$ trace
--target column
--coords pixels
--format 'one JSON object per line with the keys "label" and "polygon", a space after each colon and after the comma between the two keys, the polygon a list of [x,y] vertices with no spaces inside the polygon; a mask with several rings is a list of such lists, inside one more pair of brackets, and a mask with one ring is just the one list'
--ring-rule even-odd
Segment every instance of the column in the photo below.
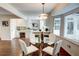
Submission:
{"label": "column", "polygon": [[64,36],[64,22],[65,18],[64,20],[64,15],[61,15],[61,21],[60,32],[60,36]]}

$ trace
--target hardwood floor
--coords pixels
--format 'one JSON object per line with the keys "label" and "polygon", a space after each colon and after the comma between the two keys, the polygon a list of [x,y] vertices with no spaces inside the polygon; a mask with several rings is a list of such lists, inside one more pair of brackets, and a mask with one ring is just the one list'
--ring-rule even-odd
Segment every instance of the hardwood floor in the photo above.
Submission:
{"label": "hardwood floor", "polygon": [[[10,51],[11,43],[10,41],[5,42],[7,41],[0,41],[0,56],[4,56],[11,55],[11,50]],[[9,51],[10,53],[8,53]],[[6,48],[6,49],[5,50],[5,48]],[[5,54],[5,52],[6,52],[6,53]]]}
{"label": "hardwood floor", "polygon": [[17,44],[14,42],[10,40],[1,40],[0,43],[0,56],[17,56],[21,55],[22,52],[21,51],[19,48],[18,44]]}

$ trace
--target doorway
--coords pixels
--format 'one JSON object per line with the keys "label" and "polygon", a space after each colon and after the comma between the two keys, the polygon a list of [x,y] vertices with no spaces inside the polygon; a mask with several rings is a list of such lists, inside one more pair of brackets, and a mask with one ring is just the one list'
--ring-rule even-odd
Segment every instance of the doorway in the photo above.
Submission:
{"label": "doorway", "polygon": [[25,38],[25,32],[20,32],[20,38]]}

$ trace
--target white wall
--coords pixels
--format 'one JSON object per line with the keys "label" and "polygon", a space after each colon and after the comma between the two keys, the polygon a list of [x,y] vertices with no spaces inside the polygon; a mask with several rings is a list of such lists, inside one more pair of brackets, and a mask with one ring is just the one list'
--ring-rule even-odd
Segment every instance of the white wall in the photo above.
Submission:
{"label": "white wall", "polygon": [[54,21],[54,20],[53,16],[49,15],[48,19],[46,19],[45,24],[49,29],[50,32],[53,33]]}
{"label": "white wall", "polygon": [[[10,19],[13,18],[17,18],[15,16],[11,15],[0,15],[0,36],[2,40],[9,40],[10,38]],[[3,27],[2,25],[2,21],[8,21],[9,22],[9,26],[7,27]]]}
{"label": "white wall", "polygon": [[29,33],[28,29],[18,31],[17,28],[18,26],[22,27],[26,27],[27,29],[28,24],[26,23],[28,22],[23,19],[15,18],[16,19],[11,19],[10,23],[11,22],[10,26],[11,25],[10,27],[11,31],[11,39],[15,38],[16,37],[20,37],[19,33],[21,32],[25,32],[27,38],[28,36],[29,38]]}
{"label": "white wall", "polygon": [[4,16],[0,16],[0,36],[2,40],[6,40],[10,39],[10,27],[9,26],[7,27],[3,27],[2,25],[2,21],[8,21],[9,23],[9,17]]}
{"label": "white wall", "polygon": [[16,38],[16,21],[15,20],[17,19],[10,19],[10,28],[11,38],[12,40],[15,36]]}
{"label": "white wall", "polygon": [[[40,20],[36,19],[37,18],[31,19],[33,18],[28,18],[28,27],[32,28],[32,23],[38,23],[38,24],[40,28]],[[34,44],[36,43],[35,34],[32,33],[36,31],[30,30],[29,31],[30,38],[29,36],[30,40],[30,42]],[[38,29],[37,31],[39,31]]]}

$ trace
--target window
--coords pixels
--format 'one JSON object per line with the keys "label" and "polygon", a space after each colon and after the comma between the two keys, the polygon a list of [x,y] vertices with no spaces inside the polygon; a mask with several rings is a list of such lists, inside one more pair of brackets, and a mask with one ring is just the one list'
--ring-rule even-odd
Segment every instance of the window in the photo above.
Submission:
{"label": "window", "polygon": [[54,25],[55,29],[56,30],[60,30],[60,20],[58,19],[57,21],[56,19]]}
{"label": "window", "polygon": [[67,34],[73,34],[73,22],[68,22],[67,30]]}
{"label": "window", "polygon": [[54,21],[54,32],[53,30],[54,34],[59,35],[60,35],[60,24],[61,18],[55,18]]}

